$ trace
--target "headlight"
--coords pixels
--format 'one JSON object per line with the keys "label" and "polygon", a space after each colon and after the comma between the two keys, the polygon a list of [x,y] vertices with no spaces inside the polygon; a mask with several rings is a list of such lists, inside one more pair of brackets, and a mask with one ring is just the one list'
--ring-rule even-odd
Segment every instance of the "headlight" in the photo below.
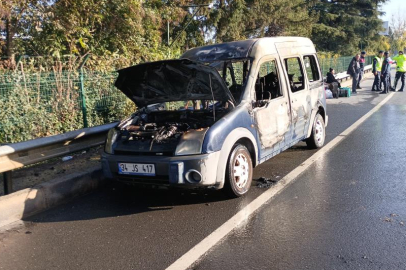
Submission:
{"label": "headlight", "polygon": [[114,128],[113,128],[109,130],[106,141],[105,146],[105,152],[109,154],[113,154],[113,145],[115,142],[118,136],[119,132]]}
{"label": "headlight", "polygon": [[203,128],[205,129],[193,130],[184,133],[181,138],[177,146],[175,153],[176,156],[189,155],[201,154],[204,138],[208,128]]}

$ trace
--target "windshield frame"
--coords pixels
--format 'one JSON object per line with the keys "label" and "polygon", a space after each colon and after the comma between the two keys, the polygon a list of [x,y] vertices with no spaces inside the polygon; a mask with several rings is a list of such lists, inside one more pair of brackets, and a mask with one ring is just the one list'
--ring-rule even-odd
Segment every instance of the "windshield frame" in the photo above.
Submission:
{"label": "windshield frame", "polygon": [[[243,98],[251,71],[254,60],[252,57],[241,57],[237,58],[231,58],[218,60],[202,61],[198,61],[203,64],[208,65],[216,69],[225,83],[228,89],[231,91],[230,87],[227,84],[226,78],[225,77],[227,70],[229,66],[232,66],[232,63],[241,62],[243,63],[242,79],[241,90],[238,98],[232,93],[236,102],[235,106],[236,105],[240,104]],[[221,71],[215,66],[211,64],[213,64],[214,63],[221,63],[222,67]],[[234,75],[235,77],[235,73],[234,71]],[[245,77],[244,75],[245,72]]]}

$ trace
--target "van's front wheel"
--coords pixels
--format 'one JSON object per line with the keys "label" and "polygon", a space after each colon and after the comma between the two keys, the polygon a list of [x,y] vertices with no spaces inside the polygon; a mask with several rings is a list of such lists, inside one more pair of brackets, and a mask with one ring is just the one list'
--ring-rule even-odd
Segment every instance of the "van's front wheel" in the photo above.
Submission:
{"label": "van's front wheel", "polygon": [[251,186],[252,181],[253,169],[252,160],[249,152],[245,146],[238,144],[233,148],[230,154],[227,165],[226,172],[226,177],[225,190],[230,196],[234,197],[238,197],[242,196],[248,192]]}
{"label": "van's front wheel", "polygon": [[326,133],[325,132],[325,125],[323,117],[318,113],[315,117],[312,129],[311,135],[306,141],[308,148],[312,149],[316,149],[320,148],[324,145]]}

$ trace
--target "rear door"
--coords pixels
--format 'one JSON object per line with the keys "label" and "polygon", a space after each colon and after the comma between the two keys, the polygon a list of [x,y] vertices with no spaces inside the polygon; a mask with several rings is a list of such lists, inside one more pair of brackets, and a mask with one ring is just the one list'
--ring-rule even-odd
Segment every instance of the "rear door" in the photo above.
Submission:
{"label": "rear door", "polygon": [[292,141],[302,140],[307,134],[307,128],[310,122],[311,106],[311,98],[309,94],[309,88],[305,74],[302,60],[301,56],[297,55],[297,56],[284,57],[283,60],[284,64],[283,65],[286,73],[287,83],[289,85],[291,109],[292,117]]}
{"label": "rear door", "polygon": [[[318,110],[318,100],[325,106],[324,85],[319,66],[316,54],[313,54],[307,54],[303,55],[303,60],[305,68],[307,80],[309,87],[309,93],[311,101],[312,109],[311,115],[315,115]],[[309,124],[313,122],[312,118]]]}

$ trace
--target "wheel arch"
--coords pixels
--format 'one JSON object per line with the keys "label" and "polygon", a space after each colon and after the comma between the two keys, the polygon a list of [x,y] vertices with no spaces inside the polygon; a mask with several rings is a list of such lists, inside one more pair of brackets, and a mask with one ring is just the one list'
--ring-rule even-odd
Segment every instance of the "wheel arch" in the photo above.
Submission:
{"label": "wheel arch", "polygon": [[319,103],[318,101],[317,108],[312,111],[311,118],[310,117],[311,121],[309,126],[306,138],[308,138],[312,135],[311,134],[315,119],[315,117],[317,114],[318,112],[322,117],[325,124],[326,122],[326,112],[324,106]]}
{"label": "wheel arch", "polygon": [[252,162],[253,167],[256,167],[257,163],[257,158],[256,154],[257,152],[254,145],[250,139],[246,137],[242,137],[244,138],[241,138],[237,141],[236,141],[234,145],[239,144],[243,145],[246,147],[250,154]]}
{"label": "wheel arch", "polygon": [[227,137],[222,146],[219,161],[217,168],[216,180],[217,186],[219,189],[224,187],[225,180],[226,168],[229,156],[235,144],[241,144],[245,146],[249,152],[252,160],[253,166],[254,168],[258,163],[258,150],[257,143],[252,133],[248,129],[244,128],[237,128],[232,131]]}
{"label": "wheel arch", "polygon": [[318,112],[323,118],[324,122],[326,122],[326,115],[325,110],[323,106],[319,105],[317,113]]}

